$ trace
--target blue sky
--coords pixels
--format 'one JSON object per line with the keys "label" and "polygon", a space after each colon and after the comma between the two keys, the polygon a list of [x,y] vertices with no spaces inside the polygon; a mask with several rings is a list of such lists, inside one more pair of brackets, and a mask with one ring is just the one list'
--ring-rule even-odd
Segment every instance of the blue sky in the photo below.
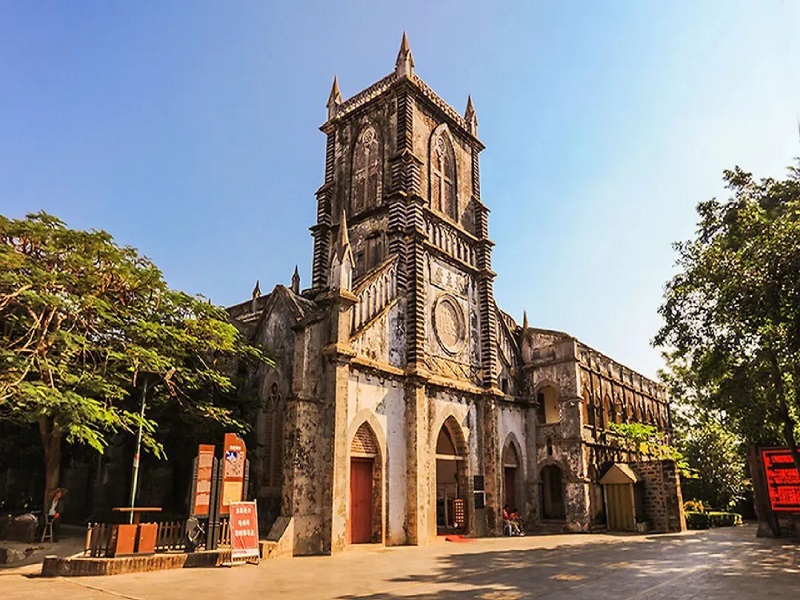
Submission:
{"label": "blue sky", "polygon": [[314,195],[323,178],[325,102],[335,73],[347,98],[392,70],[402,31],[407,29],[419,76],[461,112],[472,93],[486,149],[481,164],[483,199],[491,209],[490,234],[494,241],[495,294],[499,305],[519,319],[526,308],[532,325],[564,330],[645,374],[654,375],[662,362],[649,343],[660,323],[656,310],[675,258],[670,243],[692,236],[696,202],[724,193],[721,171],[737,164],[760,175],[781,176],[800,150],[800,4],[791,0],[768,2],[274,2],[6,2],[0,3],[0,213],[14,218],[44,208],[74,227],[108,229],[120,243],[134,245],[160,265],[171,285],[227,305],[247,299],[257,278],[266,292],[278,281],[287,284],[297,262],[304,286],[309,284]]}

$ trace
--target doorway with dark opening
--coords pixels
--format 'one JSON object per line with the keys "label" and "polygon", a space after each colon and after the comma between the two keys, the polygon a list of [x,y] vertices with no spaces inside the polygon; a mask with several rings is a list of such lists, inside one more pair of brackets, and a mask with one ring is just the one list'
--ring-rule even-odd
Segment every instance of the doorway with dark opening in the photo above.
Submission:
{"label": "doorway with dark opening", "polygon": [[466,448],[458,424],[453,417],[449,417],[442,426],[439,431],[436,444],[436,513],[437,531],[441,534],[453,532],[465,533],[467,529],[466,506]]}

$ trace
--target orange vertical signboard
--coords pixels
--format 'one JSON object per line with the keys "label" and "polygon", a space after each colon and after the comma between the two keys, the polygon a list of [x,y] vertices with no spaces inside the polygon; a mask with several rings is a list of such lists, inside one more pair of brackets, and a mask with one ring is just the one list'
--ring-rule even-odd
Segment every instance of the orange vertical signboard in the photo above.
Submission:
{"label": "orange vertical signboard", "polygon": [[213,464],[215,451],[215,445],[201,444],[198,447],[196,480],[192,514],[205,516],[209,514]]}
{"label": "orange vertical signboard", "polygon": [[227,515],[230,511],[230,503],[242,501],[245,463],[246,459],[246,449],[244,441],[234,433],[226,433],[224,439],[223,465],[222,472],[223,479],[222,484],[222,491],[220,499],[220,515]]}

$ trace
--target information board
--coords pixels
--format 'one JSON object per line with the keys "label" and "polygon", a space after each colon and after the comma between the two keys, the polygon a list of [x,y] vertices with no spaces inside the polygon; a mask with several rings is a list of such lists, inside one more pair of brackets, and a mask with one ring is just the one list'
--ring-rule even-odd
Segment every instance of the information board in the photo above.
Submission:
{"label": "information board", "polygon": [[252,501],[230,502],[230,524],[231,556],[232,560],[259,557],[258,526],[256,502]]}
{"label": "information board", "polygon": [[224,437],[223,463],[222,474],[223,478],[219,513],[226,516],[229,512],[229,504],[242,500],[244,475],[246,456],[246,449],[244,441],[234,433],[226,433]]}
{"label": "information board", "polygon": [[192,514],[196,516],[206,516],[209,514],[213,464],[215,451],[215,445],[201,444],[198,447],[196,480],[195,483],[195,491]]}
{"label": "information board", "polygon": [[773,512],[800,512],[800,475],[795,466],[789,449],[772,449],[770,450],[762,450],[762,456],[766,477],[769,497]]}

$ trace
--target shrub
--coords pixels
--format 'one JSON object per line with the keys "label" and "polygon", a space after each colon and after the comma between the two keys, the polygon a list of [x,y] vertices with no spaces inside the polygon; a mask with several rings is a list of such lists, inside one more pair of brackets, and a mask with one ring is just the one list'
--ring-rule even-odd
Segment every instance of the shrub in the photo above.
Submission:
{"label": "shrub", "polygon": [[712,527],[723,527],[741,525],[742,523],[742,518],[741,514],[729,512],[709,512],[708,515]]}
{"label": "shrub", "polygon": [[702,500],[693,499],[695,500],[689,500],[684,503],[684,511],[689,512],[698,512],[702,513],[705,512],[705,508],[703,504]]}
{"label": "shrub", "polygon": [[687,528],[691,530],[708,529],[711,525],[711,521],[707,513],[696,511],[686,511],[685,513]]}

